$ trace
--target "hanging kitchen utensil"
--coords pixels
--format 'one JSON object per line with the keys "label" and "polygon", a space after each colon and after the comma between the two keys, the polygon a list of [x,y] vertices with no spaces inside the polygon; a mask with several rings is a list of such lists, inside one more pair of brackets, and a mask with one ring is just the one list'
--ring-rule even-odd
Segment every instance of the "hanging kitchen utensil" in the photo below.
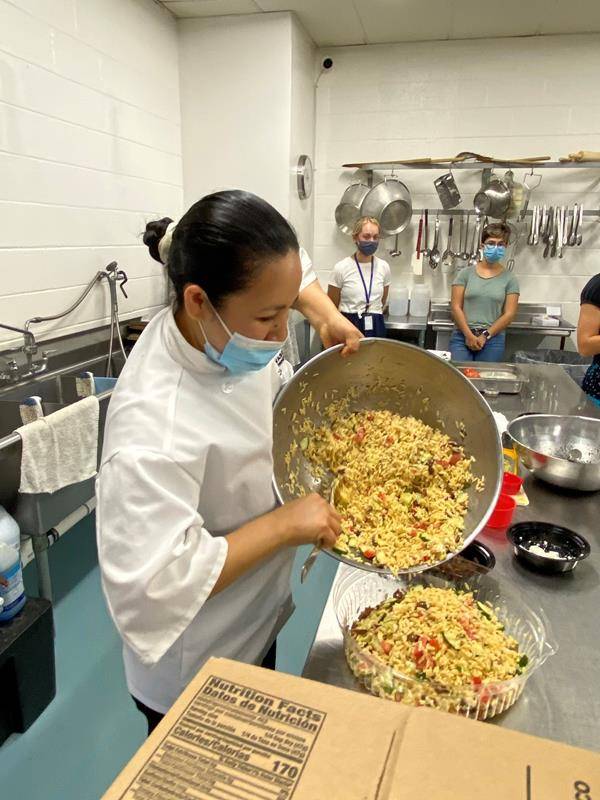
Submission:
{"label": "hanging kitchen utensil", "polygon": [[[511,198],[511,193],[506,183],[494,176],[490,176],[489,182],[482,183],[482,187],[476,194],[473,201],[474,208],[479,213],[497,219],[504,217],[509,207]],[[484,176],[483,181],[486,181],[487,175],[487,170],[484,170]]]}
{"label": "hanging kitchen utensil", "polygon": [[583,224],[584,208],[582,203],[579,208],[579,215],[577,231],[576,240],[576,245],[579,246],[582,244],[582,230]]}
{"label": "hanging kitchen utensil", "polygon": [[472,267],[476,266],[479,259],[479,240],[481,220],[479,213],[476,217],[476,220],[474,228],[472,241],[471,250],[469,257],[468,266]]}
{"label": "hanging kitchen utensil", "polygon": [[536,205],[532,209],[531,225],[530,232],[527,241],[528,245],[534,245],[535,241],[535,233],[539,212],[538,206]]}
{"label": "hanging kitchen utensil", "polygon": [[442,257],[442,272],[448,273],[452,271],[454,267],[453,238],[453,226],[454,218],[450,215],[448,226],[448,234],[447,245]]}
{"label": "hanging kitchen utensil", "polygon": [[416,258],[420,260],[421,250],[421,246],[423,230],[423,215],[420,216],[419,223],[416,248]]}
{"label": "hanging kitchen utensil", "polygon": [[436,215],[434,239],[433,245],[429,255],[429,264],[432,270],[436,270],[441,260],[441,253],[439,247],[439,238],[440,224],[439,215]]}
{"label": "hanging kitchen utensil", "polygon": [[552,258],[556,257],[558,241],[558,226],[559,208],[555,206],[553,216],[552,227],[550,237],[550,242],[551,246],[550,251],[550,255]]}
{"label": "hanging kitchen utensil", "polygon": [[362,201],[361,210],[361,216],[373,217],[379,221],[381,237],[394,236],[402,232],[408,225],[412,216],[412,203],[410,193],[406,185],[396,178],[392,177],[385,179],[371,189]]}
{"label": "hanging kitchen utensil", "polygon": [[506,212],[506,217],[510,219],[515,219],[520,215],[525,199],[525,190],[523,184],[519,183],[514,180],[514,173],[509,169],[505,174],[503,179],[510,192],[510,200],[508,208]]}
{"label": "hanging kitchen utensil", "polygon": [[[514,270],[515,264],[515,256],[522,234],[527,230],[527,225],[524,220],[520,220],[514,225],[514,230],[516,230],[516,236],[511,237],[512,241],[510,245],[511,249],[511,253],[506,266],[507,270],[511,272]],[[538,209],[537,222],[539,222],[539,207]],[[537,207],[534,207],[534,214],[535,212]]]}
{"label": "hanging kitchen utensil", "polygon": [[[523,177],[523,185],[525,192],[525,196],[519,219],[523,220],[526,214],[531,196],[531,192],[539,187],[542,180],[542,175],[538,173],[533,173],[533,166],[530,172]],[[538,179],[535,184],[531,179]]]}
{"label": "hanging kitchen utensil", "polygon": [[397,234],[395,235],[394,248],[388,252],[391,257],[397,257],[401,255],[401,251],[399,248],[398,239],[399,241],[399,235]]}
{"label": "hanging kitchen utensil", "polygon": [[429,255],[429,241],[428,218],[428,209],[424,209],[424,219],[423,238],[422,242],[423,246],[419,251],[426,259]]}
{"label": "hanging kitchen utensil", "polygon": [[358,182],[352,184],[345,190],[339,203],[335,210],[335,217],[336,223],[340,231],[346,235],[352,235],[354,226],[361,215],[361,206],[364,199],[371,189],[366,185]]}
{"label": "hanging kitchen utensil", "polygon": [[578,216],[578,205],[576,202],[573,207],[572,212],[567,242],[568,246],[574,246],[576,242],[576,231]]}
{"label": "hanging kitchen utensil", "polygon": [[467,251],[468,240],[469,224],[469,219],[470,215],[468,212],[466,218],[465,235],[464,242],[462,246],[462,250],[460,254],[461,260],[467,262],[470,254]]}
{"label": "hanging kitchen utensil", "polygon": [[434,181],[434,185],[441,203],[444,210],[449,210],[459,205],[462,199],[451,171],[439,177]]}
{"label": "hanging kitchen utensil", "polygon": [[554,207],[550,206],[547,212],[545,230],[544,229],[543,242],[546,244],[543,252],[543,258],[549,258],[551,248],[553,241],[554,210]]}
{"label": "hanging kitchen utensil", "polygon": [[562,215],[563,219],[562,221],[563,225],[562,238],[562,247],[568,246],[568,240],[569,236],[568,229],[568,224],[569,208],[564,206],[562,208]]}
{"label": "hanging kitchen utensil", "polygon": [[566,220],[567,210],[565,206],[562,206],[559,212],[559,232],[558,255],[559,258],[563,258],[563,248],[566,243],[565,238]]}
{"label": "hanging kitchen utensil", "polygon": [[507,271],[512,272],[514,269],[515,264],[514,253],[517,245],[513,245],[513,246],[510,257],[507,261],[506,266]]}
{"label": "hanging kitchen utensil", "polygon": [[544,203],[543,207],[537,207],[538,211],[537,210],[536,226],[534,232],[534,239],[533,244],[537,245],[541,237],[543,241],[544,234],[546,223],[547,225],[548,209]]}

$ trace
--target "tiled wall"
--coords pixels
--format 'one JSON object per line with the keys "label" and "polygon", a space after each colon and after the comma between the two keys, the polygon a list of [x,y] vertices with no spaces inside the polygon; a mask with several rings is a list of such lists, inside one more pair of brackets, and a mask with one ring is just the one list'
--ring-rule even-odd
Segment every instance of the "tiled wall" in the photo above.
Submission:
{"label": "tiled wall", "polygon": [[[129,274],[128,299],[120,298],[124,316],[154,308],[164,302],[165,290],[161,267],[150,259],[140,240],[146,221],[159,215],[179,215],[182,201],[182,180],[177,36],[174,18],[150,0],[85,0],[0,0],[0,321],[20,325],[30,316],[55,314],[68,306],[97,271],[114,259]],[[80,311],[58,324],[35,328],[53,336],[103,323],[109,312],[107,286],[96,287]],[[0,343],[14,338],[0,329]]]}
{"label": "tiled wall", "polygon": [[[342,163],[453,155],[465,149],[504,158],[549,155],[554,159],[580,149],[600,150],[600,35],[590,35],[423,43],[337,48],[319,53],[334,58],[334,69],[322,75],[317,92],[316,198],[314,255],[324,285],[335,262],[351,252],[351,241],[335,227],[334,208],[356,173],[342,168]],[[572,251],[568,248],[563,259],[543,260],[540,251],[527,246],[523,237],[515,254],[516,271],[525,301],[563,301],[567,318],[577,322],[579,292],[589,277],[600,271],[600,226],[597,218],[585,220],[582,247]],[[530,201],[570,203],[583,201],[587,208],[600,208],[600,169],[540,171],[542,182]],[[412,189],[414,207],[440,207],[432,182],[442,171],[400,171],[398,175]],[[410,284],[413,278],[408,267],[418,225],[414,222],[400,238],[401,257],[386,256],[392,242],[386,240],[382,255],[389,259],[395,283]],[[482,173],[455,172],[464,207],[470,207]],[[449,297],[449,277],[426,270],[425,279],[432,284],[433,297]],[[526,170],[518,170],[514,178],[521,180]]]}

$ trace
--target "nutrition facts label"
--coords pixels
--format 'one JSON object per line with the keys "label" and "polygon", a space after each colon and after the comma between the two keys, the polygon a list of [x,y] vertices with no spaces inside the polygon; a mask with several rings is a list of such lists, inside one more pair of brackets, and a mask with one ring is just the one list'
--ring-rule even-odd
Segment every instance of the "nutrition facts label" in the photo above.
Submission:
{"label": "nutrition facts label", "polygon": [[212,675],[206,680],[184,713],[177,721],[122,796],[123,800],[180,800],[184,798],[204,798],[208,800],[287,800],[291,798],[326,716],[325,712]]}

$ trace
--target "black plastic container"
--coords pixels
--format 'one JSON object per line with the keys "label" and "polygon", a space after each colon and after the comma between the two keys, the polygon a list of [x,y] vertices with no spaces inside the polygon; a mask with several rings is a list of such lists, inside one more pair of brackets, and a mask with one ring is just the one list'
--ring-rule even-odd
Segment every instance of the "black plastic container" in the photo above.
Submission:
{"label": "black plastic container", "polygon": [[[541,522],[523,522],[511,526],[507,532],[507,537],[512,544],[515,556],[529,567],[539,572],[554,573],[562,573],[572,571],[578,563],[590,555],[590,545],[584,537],[569,529],[549,523]],[[562,555],[559,559],[530,552],[528,548],[532,545],[537,545],[543,549],[557,551]]]}
{"label": "black plastic container", "polygon": [[463,580],[469,579],[476,575],[485,574],[492,570],[495,567],[496,561],[494,554],[488,547],[479,541],[475,540],[452,559],[439,567],[433,569],[432,573],[448,578]]}

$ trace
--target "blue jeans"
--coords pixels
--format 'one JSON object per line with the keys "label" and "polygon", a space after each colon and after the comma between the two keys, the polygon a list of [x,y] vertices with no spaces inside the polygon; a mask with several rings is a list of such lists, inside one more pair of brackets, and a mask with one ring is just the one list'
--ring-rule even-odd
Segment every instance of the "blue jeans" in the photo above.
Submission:
{"label": "blue jeans", "polygon": [[463,333],[455,329],[450,339],[450,349],[452,361],[459,362],[467,362],[471,361],[482,362],[503,362],[505,346],[505,333],[492,337],[485,345],[482,350],[478,351],[471,350],[467,347]]}

